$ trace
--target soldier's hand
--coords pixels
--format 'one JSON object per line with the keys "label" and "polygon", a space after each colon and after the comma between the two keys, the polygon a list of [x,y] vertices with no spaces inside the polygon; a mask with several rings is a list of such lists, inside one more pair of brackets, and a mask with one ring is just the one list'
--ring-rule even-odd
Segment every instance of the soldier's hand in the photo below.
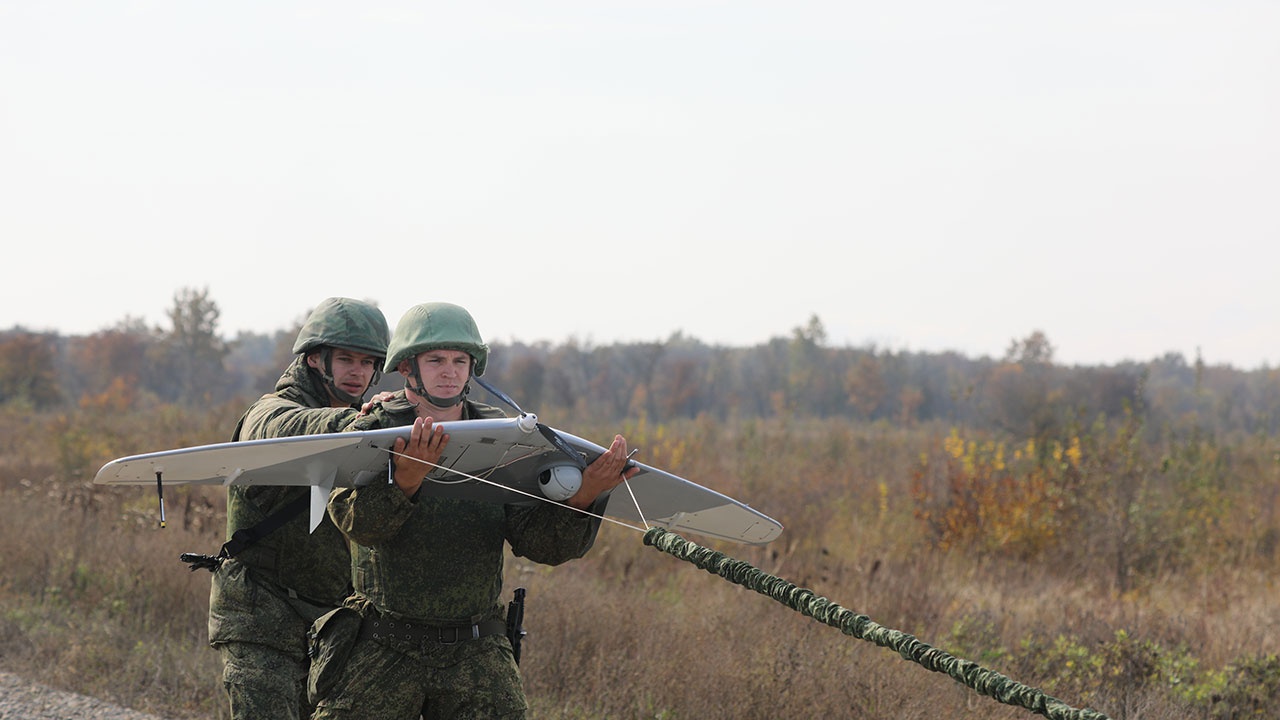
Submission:
{"label": "soldier's hand", "polygon": [[447,444],[449,437],[440,426],[434,424],[432,418],[416,418],[408,440],[397,438],[394,448],[393,480],[406,496],[412,498],[418,491],[425,477],[440,459]]}
{"label": "soldier's hand", "polygon": [[395,392],[383,391],[375,395],[362,405],[359,415],[363,416],[368,415],[375,405],[391,400],[395,396]]}
{"label": "soldier's hand", "polygon": [[608,450],[591,463],[583,473],[582,484],[578,492],[568,499],[566,504],[579,509],[588,509],[601,493],[612,489],[639,472],[640,468],[636,466],[627,467],[629,459],[625,437],[616,435]]}

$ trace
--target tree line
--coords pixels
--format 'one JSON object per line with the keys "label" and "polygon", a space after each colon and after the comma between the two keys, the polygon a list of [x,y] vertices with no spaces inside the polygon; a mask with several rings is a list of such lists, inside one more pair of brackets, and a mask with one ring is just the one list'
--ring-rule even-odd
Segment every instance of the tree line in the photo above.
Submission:
{"label": "tree line", "polygon": [[[1062,437],[1099,419],[1115,419],[1139,409],[1150,428],[1191,428],[1214,432],[1275,433],[1280,425],[1280,369],[1241,370],[1171,353],[1151,360],[1103,366],[1066,366],[1055,363],[1052,343],[1041,330],[1012,341],[1002,358],[969,358],[953,352],[931,353],[830,345],[820,319],[815,315],[805,324],[753,347],[712,346],[678,332],[663,341],[590,345],[578,341],[493,344],[486,377],[525,407],[564,424],[577,418],[608,422],[640,417],[668,420],[706,416],[725,419],[816,417],[905,426],[936,421],[1026,438]],[[176,293],[164,327],[151,327],[128,317],[114,327],[86,336],[64,336],[15,328],[0,332],[0,404],[36,411],[70,409],[90,404],[131,410],[170,403],[215,405],[245,401],[271,390],[287,363],[298,326],[266,334],[240,333],[228,341],[220,337],[218,306],[205,290],[185,288]],[[379,382],[379,389],[398,389],[401,379],[394,375]]]}

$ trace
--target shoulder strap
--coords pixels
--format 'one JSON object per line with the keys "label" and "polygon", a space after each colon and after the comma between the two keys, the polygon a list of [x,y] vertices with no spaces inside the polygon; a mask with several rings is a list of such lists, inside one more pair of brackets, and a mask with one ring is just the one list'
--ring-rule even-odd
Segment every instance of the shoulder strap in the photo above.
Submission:
{"label": "shoulder strap", "polygon": [[224,559],[236,556],[263,538],[269,535],[300,514],[309,506],[309,495],[303,494],[250,528],[238,529],[221,548],[218,556],[190,553],[182,553],[179,558],[183,562],[189,564],[191,570],[204,569],[214,572],[221,564]]}

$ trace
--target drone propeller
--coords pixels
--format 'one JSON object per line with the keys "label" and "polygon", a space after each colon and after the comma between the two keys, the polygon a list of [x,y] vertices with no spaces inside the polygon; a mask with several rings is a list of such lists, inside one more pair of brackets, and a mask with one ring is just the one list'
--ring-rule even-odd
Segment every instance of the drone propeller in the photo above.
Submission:
{"label": "drone propeller", "polygon": [[488,392],[510,406],[520,415],[522,420],[533,423],[536,429],[558,450],[571,459],[580,471],[586,471],[587,463],[580,453],[573,448],[556,430],[538,421],[536,414],[524,412],[513,399],[487,382],[478,377],[472,377],[473,380]]}

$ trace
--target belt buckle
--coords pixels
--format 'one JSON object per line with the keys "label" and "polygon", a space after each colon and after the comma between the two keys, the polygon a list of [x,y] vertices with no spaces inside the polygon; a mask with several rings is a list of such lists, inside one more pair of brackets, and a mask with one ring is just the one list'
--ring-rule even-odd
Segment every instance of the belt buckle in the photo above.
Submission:
{"label": "belt buckle", "polygon": [[[435,633],[437,641],[443,645],[452,645],[459,642],[459,628],[453,627],[442,627],[437,629]],[[446,639],[446,633],[451,635],[451,639]]]}
{"label": "belt buckle", "polygon": [[473,640],[479,638],[479,626],[475,624],[468,626],[461,626],[445,627],[439,628],[433,633],[437,642],[443,645],[452,645],[469,639]]}

